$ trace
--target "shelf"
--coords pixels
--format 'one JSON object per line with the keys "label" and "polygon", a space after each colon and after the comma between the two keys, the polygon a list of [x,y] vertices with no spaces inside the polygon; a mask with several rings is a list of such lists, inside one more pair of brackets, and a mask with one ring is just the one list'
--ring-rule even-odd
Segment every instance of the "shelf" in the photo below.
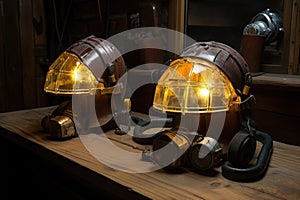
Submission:
{"label": "shelf", "polygon": [[256,85],[268,85],[284,87],[292,88],[296,88],[300,90],[300,75],[279,74],[268,73],[264,73],[264,74],[257,76],[253,77],[253,84]]}
{"label": "shelf", "polygon": [[300,120],[300,75],[276,74],[266,73],[259,76],[253,77],[253,89],[252,93],[255,97],[256,101],[253,111],[253,118],[256,122],[259,129],[270,134],[273,138],[279,141],[290,144],[300,145],[300,139],[298,135],[299,130],[297,125]]}

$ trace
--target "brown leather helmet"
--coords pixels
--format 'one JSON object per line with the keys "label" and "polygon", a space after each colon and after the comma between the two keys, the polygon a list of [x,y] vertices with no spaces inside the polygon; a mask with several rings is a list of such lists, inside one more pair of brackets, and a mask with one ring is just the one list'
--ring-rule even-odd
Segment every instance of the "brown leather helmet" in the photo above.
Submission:
{"label": "brown leather helmet", "polygon": [[[193,127],[193,124],[199,123],[198,132],[203,135],[207,134],[212,114],[221,115],[226,110],[226,116],[223,129],[219,141],[227,146],[233,135],[241,128],[239,111],[250,109],[255,104],[255,100],[254,96],[250,94],[251,82],[251,76],[249,72],[247,63],[244,59],[237,51],[225,44],[213,41],[208,42],[199,42],[185,48],[176,59],[169,63],[169,67],[161,77],[157,84],[153,104],[154,108],[172,114],[182,114],[191,116],[186,128]],[[201,113],[199,122],[196,116]]]}
{"label": "brown leather helmet", "polygon": [[[100,125],[104,125],[112,119],[111,102],[111,94],[125,87],[118,84],[117,83],[121,76],[125,74],[126,68],[125,63],[118,49],[113,44],[106,40],[96,37],[92,35],[77,42],[72,45],[57,58],[50,67],[46,77],[44,89],[46,92],[65,95],[80,95],[84,96],[94,94],[95,96],[95,104],[97,116]],[[82,102],[82,106],[88,106],[89,102]]]}
{"label": "brown leather helmet", "polygon": [[212,41],[210,42],[198,42],[184,49],[178,57],[169,64],[169,68],[161,77],[157,85],[153,104],[154,108],[164,111],[183,113],[198,113],[217,112],[227,110],[242,110],[251,108],[255,101],[254,97],[250,93],[252,79],[248,69],[248,65],[242,56],[234,49],[222,43]]}

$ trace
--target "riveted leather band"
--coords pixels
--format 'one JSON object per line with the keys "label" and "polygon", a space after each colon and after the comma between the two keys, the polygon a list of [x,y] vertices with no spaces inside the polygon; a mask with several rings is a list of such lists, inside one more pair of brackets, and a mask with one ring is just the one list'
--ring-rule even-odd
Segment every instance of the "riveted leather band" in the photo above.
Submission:
{"label": "riveted leather band", "polygon": [[244,101],[250,94],[250,90],[252,83],[252,78],[249,72],[247,63],[243,57],[235,50],[231,47],[225,44],[213,41],[208,42],[199,42],[192,45],[183,50],[179,57],[193,57],[203,59],[210,62],[214,64],[218,67],[224,72],[231,82],[236,91],[242,98]]}
{"label": "riveted leather band", "polygon": [[74,54],[78,56],[82,61],[90,70],[99,82],[104,83],[106,87],[111,85],[108,83],[118,81],[119,78],[124,74],[126,69],[124,61],[119,51],[114,45],[107,41],[96,37],[92,35],[77,42],[70,46],[67,51]]}

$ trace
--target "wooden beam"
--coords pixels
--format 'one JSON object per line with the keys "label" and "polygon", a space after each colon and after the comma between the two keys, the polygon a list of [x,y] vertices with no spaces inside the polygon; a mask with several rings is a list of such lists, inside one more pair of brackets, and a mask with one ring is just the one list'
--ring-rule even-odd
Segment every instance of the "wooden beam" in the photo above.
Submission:
{"label": "wooden beam", "polygon": [[295,34],[296,32],[295,39],[295,43],[294,60],[294,70],[293,70],[296,74],[300,74],[300,65],[299,61],[300,51],[300,0],[297,0],[297,16],[296,23]]}
{"label": "wooden beam", "polygon": [[[181,33],[184,33],[184,25],[185,5],[185,0],[176,0],[172,1],[169,1],[169,18],[168,20],[169,26],[168,28],[172,29]],[[173,34],[170,38],[169,42],[168,40],[168,45],[169,49],[172,49],[176,51],[177,52],[181,52],[184,46],[184,37],[182,37],[178,35],[178,40],[177,38],[175,43]]]}
{"label": "wooden beam", "polygon": [[291,20],[290,37],[289,42],[290,50],[288,62],[288,67],[289,65],[288,72],[290,74],[296,74],[298,70],[299,62],[299,55],[300,39],[300,35],[299,37],[300,31],[300,23],[299,25],[300,19],[300,14],[297,13],[300,13],[300,1],[298,0],[293,0],[292,4],[291,15]]}

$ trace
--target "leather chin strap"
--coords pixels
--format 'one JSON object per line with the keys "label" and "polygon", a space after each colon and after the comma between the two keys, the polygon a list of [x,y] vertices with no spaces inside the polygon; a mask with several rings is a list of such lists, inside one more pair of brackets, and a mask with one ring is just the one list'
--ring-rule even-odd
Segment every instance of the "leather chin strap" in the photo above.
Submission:
{"label": "leather chin strap", "polygon": [[253,136],[255,136],[256,128],[256,123],[255,121],[251,119],[251,110],[249,109],[247,109],[240,112],[241,117],[241,121],[242,129],[246,129],[249,134]]}
{"label": "leather chin strap", "polygon": [[254,95],[249,95],[249,96],[244,99],[244,100],[239,103],[233,105],[233,109],[236,111],[241,111],[245,110],[252,109],[256,103],[256,99],[255,99]]}

